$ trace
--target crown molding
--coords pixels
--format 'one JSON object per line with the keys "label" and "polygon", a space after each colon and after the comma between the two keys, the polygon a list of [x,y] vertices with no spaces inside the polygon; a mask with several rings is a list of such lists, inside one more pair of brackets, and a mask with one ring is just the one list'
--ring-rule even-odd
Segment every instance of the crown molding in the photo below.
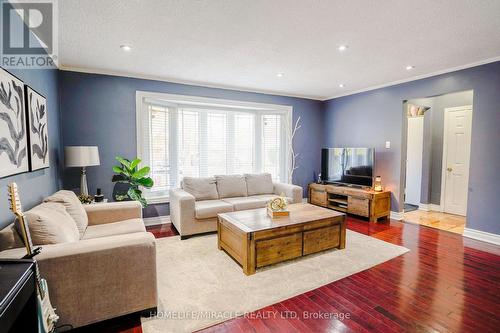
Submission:
{"label": "crown molding", "polygon": [[114,76],[157,81],[161,82],[172,83],[209,88],[220,89],[234,91],[270,95],[282,97],[287,97],[305,99],[317,101],[323,101],[322,97],[296,94],[292,94],[262,89],[241,88],[237,87],[209,83],[175,79],[151,75],[147,75],[125,72],[108,70],[98,69],[94,69],[70,66],[60,64],[59,69],[63,71],[70,71],[82,73]]}
{"label": "crown molding", "polygon": [[209,88],[220,89],[243,92],[262,94],[285,97],[297,98],[321,101],[325,101],[388,87],[440,75],[479,66],[495,62],[500,61],[500,56],[491,58],[463,65],[445,69],[400,80],[390,82],[344,93],[325,98],[317,96],[297,94],[291,94],[269,90],[261,89],[255,89],[235,87],[226,85],[175,79],[152,75],[146,75],[121,71],[116,71],[100,69],[95,69],[59,64],[59,70],[93,74],[105,75],[149,80],[195,86]]}
{"label": "crown molding", "polygon": [[500,61],[500,56],[495,57],[487,59],[476,62],[450,68],[442,70],[420,75],[408,78],[370,87],[357,90],[336,95],[322,100],[322,101],[326,101],[338,98],[379,89],[410,82],[431,77],[453,72],[495,62]]}

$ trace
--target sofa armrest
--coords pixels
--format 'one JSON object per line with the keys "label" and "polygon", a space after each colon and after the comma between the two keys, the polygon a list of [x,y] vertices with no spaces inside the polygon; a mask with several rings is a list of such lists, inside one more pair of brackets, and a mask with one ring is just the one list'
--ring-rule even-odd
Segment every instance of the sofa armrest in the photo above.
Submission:
{"label": "sofa armrest", "polygon": [[183,230],[191,223],[192,223],[195,217],[195,197],[189,193],[181,189],[173,189],[169,191],[170,201],[170,213],[171,221],[174,225],[180,234],[183,235]]}
{"label": "sofa armrest", "polygon": [[125,201],[121,202],[102,203],[89,205],[84,205],[84,207],[88,217],[88,225],[94,225],[103,224],[122,221],[124,220],[136,218],[142,218],[142,208],[141,204],[137,201]]}
{"label": "sofa armrest", "polygon": [[289,197],[293,199],[293,203],[298,203],[302,202],[302,199],[303,191],[302,187],[296,185],[284,183],[274,183],[274,193],[280,196],[283,192],[287,198],[288,197]]}
{"label": "sofa armrest", "polygon": [[51,300],[60,318],[60,323],[69,324],[77,327],[119,316],[125,314],[152,308],[157,306],[156,248],[154,235],[144,232],[84,240],[78,242],[49,245],[43,246],[42,253],[37,256],[41,275],[47,280]]}

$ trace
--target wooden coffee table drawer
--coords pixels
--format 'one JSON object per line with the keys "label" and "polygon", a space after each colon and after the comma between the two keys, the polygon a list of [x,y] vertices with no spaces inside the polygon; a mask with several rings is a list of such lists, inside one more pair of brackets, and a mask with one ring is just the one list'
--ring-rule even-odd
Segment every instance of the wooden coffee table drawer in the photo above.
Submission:
{"label": "wooden coffee table drawer", "polygon": [[297,233],[286,236],[256,242],[256,266],[260,267],[280,262],[302,256],[302,233]]}
{"label": "wooden coffee table drawer", "polygon": [[306,255],[337,247],[339,246],[340,242],[340,225],[334,225],[334,226],[312,230],[313,231],[305,231],[303,238],[303,254]]}

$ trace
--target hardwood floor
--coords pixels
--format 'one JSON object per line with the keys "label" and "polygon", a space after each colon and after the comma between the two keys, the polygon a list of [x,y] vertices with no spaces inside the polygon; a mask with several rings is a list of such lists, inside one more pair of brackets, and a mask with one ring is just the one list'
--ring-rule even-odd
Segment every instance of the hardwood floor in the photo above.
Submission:
{"label": "hardwood floor", "polygon": [[[410,252],[372,268],[249,314],[200,331],[204,333],[213,332],[435,332],[497,332],[500,325],[500,247],[464,238],[457,234],[418,225],[393,221],[373,223],[348,217],[347,228],[389,242],[407,247]],[[137,333],[141,332],[139,315],[131,315],[80,329],[74,332],[108,332]],[[147,227],[158,237],[170,236],[177,233],[169,224],[158,227]],[[307,316],[324,316],[318,319],[312,319]]]}
{"label": "hardwood floor", "polygon": [[463,235],[464,229],[466,222],[466,217],[457,215],[439,212],[432,211],[428,211],[414,210],[415,211],[405,212],[402,219],[406,222],[418,224],[456,233]]}

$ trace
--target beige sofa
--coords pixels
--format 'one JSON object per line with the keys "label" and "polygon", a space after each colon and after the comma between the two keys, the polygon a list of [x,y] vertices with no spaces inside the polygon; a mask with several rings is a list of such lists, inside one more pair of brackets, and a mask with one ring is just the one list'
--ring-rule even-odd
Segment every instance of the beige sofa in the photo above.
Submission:
{"label": "beige sofa", "polygon": [[[81,205],[74,193],[69,191],[60,191],[26,213],[34,244],[42,244],[42,252],[37,257],[41,274],[47,280],[52,303],[60,317],[58,325],[67,324],[77,327],[135,312],[154,309],[157,305],[156,252],[154,236],[146,231],[142,219],[142,209],[140,204],[136,202],[106,203],[90,205]],[[12,224],[0,231],[0,258],[20,258],[26,253],[16,227]]]}
{"label": "beige sofa", "polygon": [[273,182],[270,174],[225,175],[203,178],[184,177],[181,188],[170,190],[170,213],[171,221],[181,235],[181,239],[185,239],[191,235],[217,231],[217,214],[227,212],[260,208],[265,207],[269,200],[283,194],[287,197],[290,203],[298,203],[302,201],[303,189],[299,186],[289,184]]}

